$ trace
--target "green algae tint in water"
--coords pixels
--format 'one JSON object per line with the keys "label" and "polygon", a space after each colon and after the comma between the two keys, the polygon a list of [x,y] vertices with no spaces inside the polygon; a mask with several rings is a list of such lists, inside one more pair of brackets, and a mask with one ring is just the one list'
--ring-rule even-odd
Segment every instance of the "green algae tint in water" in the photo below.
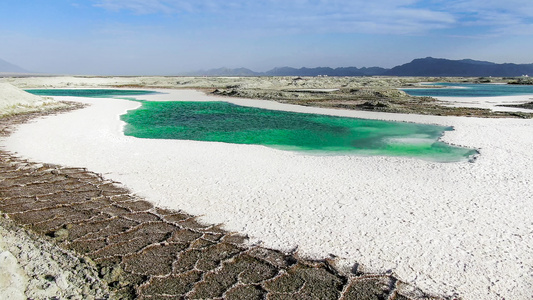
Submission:
{"label": "green algae tint in water", "polygon": [[264,145],[284,150],[307,151],[320,153],[401,156],[417,157],[437,161],[459,161],[468,159],[477,152],[475,150],[450,146],[437,140],[444,132],[452,129],[448,127],[398,122],[391,122],[278,111],[239,106],[223,102],[143,102],[142,108],[130,111],[120,118],[127,123],[124,134],[140,138],[192,140]]}
{"label": "green algae tint in water", "polygon": [[36,95],[43,96],[62,96],[83,97],[106,98],[121,96],[132,96],[152,94],[156,93],[156,92],[140,90],[129,90],[107,89],[27,89],[26,92]]}

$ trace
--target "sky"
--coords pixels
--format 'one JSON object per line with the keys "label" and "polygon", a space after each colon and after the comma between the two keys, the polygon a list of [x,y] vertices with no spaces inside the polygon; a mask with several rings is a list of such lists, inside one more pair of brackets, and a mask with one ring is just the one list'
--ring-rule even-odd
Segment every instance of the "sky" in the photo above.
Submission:
{"label": "sky", "polygon": [[224,67],[233,68],[243,67],[258,71],[266,71],[276,67],[391,67],[407,63],[416,58],[428,57],[483,60],[499,63],[533,63],[533,0],[527,0],[320,0],[23,0],[2,0],[0,7],[0,58],[34,72],[62,74],[109,75],[175,75],[183,72]]}

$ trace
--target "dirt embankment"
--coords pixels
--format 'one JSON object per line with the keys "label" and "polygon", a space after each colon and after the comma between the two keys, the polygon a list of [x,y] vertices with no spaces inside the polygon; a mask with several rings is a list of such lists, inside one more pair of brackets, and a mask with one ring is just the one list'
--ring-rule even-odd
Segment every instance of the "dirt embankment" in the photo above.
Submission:
{"label": "dirt embankment", "polygon": [[419,83],[438,82],[501,83],[514,83],[516,78],[473,78],[451,77],[293,77],[289,76],[283,77],[90,77],[76,76],[78,77],[24,78],[6,78],[2,80],[20,88],[95,88],[99,87],[116,88],[155,88],[196,89],[217,95],[258,99],[265,99],[298,105],[397,113],[408,113],[432,115],[455,116],[532,118],[533,114],[521,112],[496,112],[489,109],[447,106],[442,102],[430,97],[417,97],[409,95],[397,89],[410,87],[425,88]]}

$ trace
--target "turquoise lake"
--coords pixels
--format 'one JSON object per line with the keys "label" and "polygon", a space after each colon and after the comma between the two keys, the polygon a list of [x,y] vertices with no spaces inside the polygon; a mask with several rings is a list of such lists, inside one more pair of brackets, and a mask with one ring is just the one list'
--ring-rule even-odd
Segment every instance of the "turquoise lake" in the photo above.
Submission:
{"label": "turquoise lake", "polygon": [[28,89],[24,91],[37,95],[42,96],[62,96],[85,97],[101,98],[120,97],[135,96],[153,94],[158,93],[156,92],[141,90],[125,90],[103,89]]}
{"label": "turquoise lake", "polygon": [[[141,138],[160,139],[173,139],[263,145],[279,149],[326,155],[344,154],[398,156],[415,157],[428,160],[447,162],[464,161],[476,154],[476,150],[452,146],[437,140],[446,131],[451,131],[451,127],[401,122],[392,122],[280,111],[240,106],[224,102],[163,102],[139,101],[142,106],[121,116],[121,120],[127,123],[124,130],[125,135]],[[98,92],[99,97],[111,97],[132,96],[131,91],[125,94],[118,90],[106,93]],[[35,94],[54,96],[56,90],[27,90]],[[93,91],[73,90],[79,95],[85,93],[87,98]],[[60,90],[62,96],[74,96],[65,90]]]}
{"label": "turquoise lake", "polygon": [[438,88],[401,89],[412,96],[448,97],[486,97],[503,96],[526,95],[533,95],[533,86],[529,85],[490,84],[478,84],[456,83],[438,83],[427,85],[430,86],[437,86]]}

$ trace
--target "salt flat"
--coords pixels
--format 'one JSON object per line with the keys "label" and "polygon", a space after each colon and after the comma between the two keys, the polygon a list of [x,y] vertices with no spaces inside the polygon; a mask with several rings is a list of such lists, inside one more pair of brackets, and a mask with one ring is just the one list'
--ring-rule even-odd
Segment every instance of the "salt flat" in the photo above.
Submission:
{"label": "salt flat", "polygon": [[503,106],[504,105],[514,105],[526,103],[532,100],[532,95],[520,95],[518,96],[507,96],[485,97],[437,97],[439,100],[444,101],[446,106],[457,107],[466,107],[473,108],[490,109],[494,111],[521,112],[531,112],[531,110],[526,109],[517,107],[513,107]]}
{"label": "salt flat", "polygon": [[5,148],[33,160],[70,166],[82,166],[120,182],[158,205],[186,211],[209,223],[223,223],[227,230],[249,234],[251,242],[278,249],[297,249],[301,255],[323,258],[333,254],[349,267],[356,261],[367,271],[383,272],[391,269],[401,279],[426,291],[446,295],[458,294],[465,299],[531,299],[533,287],[533,219],[533,189],[532,120],[421,116],[324,109],[294,106],[267,101],[210,97],[195,91],[164,90],[165,94],[140,96],[144,99],[157,101],[172,100],[227,101],[238,104],[274,109],[389,120],[408,121],[454,126],[456,130],[448,133],[442,138],[449,143],[479,149],[480,154],[475,162],[439,163],[407,158],[342,156],[313,156],[277,150],[261,146],[189,141],[139,139],[123,135],[119,115],[138,106],[137,102],[113,99],[59,98],[93,104],[88,108],[39,120],[22,126],[2,143]]}

